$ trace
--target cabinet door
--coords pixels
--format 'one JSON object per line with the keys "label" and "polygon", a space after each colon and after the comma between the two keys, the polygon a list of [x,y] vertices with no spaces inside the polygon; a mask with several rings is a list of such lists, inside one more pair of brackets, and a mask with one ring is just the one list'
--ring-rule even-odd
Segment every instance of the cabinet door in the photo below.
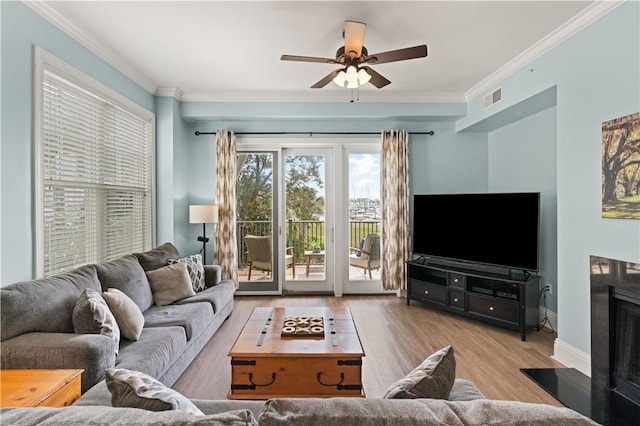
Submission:
{"label": "cabinet door", "polygon": [[466,280],[466,276],[458,273],[451,273],[449,274],[448,285],[451,287],[455,287],[459,288],[464,289]]}
{"label": "cabinet door", "polygon": [[449,289],[448,298],[448,303],[449,307],[455,309],[460,310],[464,310],[465,306],[464,301],[464,292],[459,290]]}
{"label": "cabinet door", "polygon": [[498,300],[495,298],[472,294],[467,294],[467,300],[468,312],[473,313],[517,325],[519,324],[519,304],[513,302]]}
{"label": "cabinet door", "polygon": [[410,298],[414,299],[427,301],[445,305],[446,301],[446,286],[426,282],[410,278],[410,294]]}

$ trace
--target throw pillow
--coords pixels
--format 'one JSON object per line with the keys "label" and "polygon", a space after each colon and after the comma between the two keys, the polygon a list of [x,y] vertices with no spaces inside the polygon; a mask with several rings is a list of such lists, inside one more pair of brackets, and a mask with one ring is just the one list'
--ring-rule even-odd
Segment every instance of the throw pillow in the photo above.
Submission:
{"label": "throw pillow", "polygon": [[194,255],[178,259],[169,259],[168,263],[173,264],[182,262],[186,264],[189,275],[191,279],[193,288],[196,293],[203,290],[206,288],[205,283],[205,275],[204,266],[202,260],[202,256],[199,254]]}
{"label": "throw pillow", "polygon": [[122,291],[126,294],[139,306],[142,311],[149,309],[154,303],[150,287],[145,272],[135,256],[131,255],[127,255],[111,261],[99,263],[95,265],[101,285],[101,289],[103,292],[110,288],[116,288]]}
{"label": "throw pillow", "polygon": [[110,368],[105,370],[106,374],[105,380],[107,387],[113,397],[111,402],[113,407],[122,407],[139,408],[154,411],[177,410],[181,411],[194,415],[205,415],[190,400],[178,392],[166,386],[147,374],[136,371],[125,369]]}
{"label": "throw pillow", "polygon": [[72,321],[75,333],[86,334],[101,334],[111,338],[115,343],[115,353],[118,354],[120,335],[120,330],[116,320],[109,308],[101,293],[93,289],[86,289],[79,297],[75,303],[72,315]]}
{"label": "throw pillow", "polygon": [[179,258],[180,255],[176,247],[171,242],[167,242],[157,247],[142,253],[135,253],[134,255],[145,272],[151,270],[167,265],[168,260],[172,258]]}
{"label": "throw pillow", "polygon": [[450,392],[455,380],[455,360],[454,351],[452,346],[448,346],[433,353],[411,372],[388,388],[382,397],[385,399],[408,399],[421,398],[448,399]]}
{"label": "throw pillow", "polygon": [[121,332],[121,336],[129,340],[137,341],[142,331],[145,321],[145,319],[140,309],[131,298],[121,291],[114,288],[110,288],[102,295],[115,318]]}
{"label": "throw pillow", "polygon": [[167,305],[187,297],[195,295],[188,272],[186,263],[177,263],[169,265],[150,271],[146,272],[153,296],[156,305],[161,306]]}

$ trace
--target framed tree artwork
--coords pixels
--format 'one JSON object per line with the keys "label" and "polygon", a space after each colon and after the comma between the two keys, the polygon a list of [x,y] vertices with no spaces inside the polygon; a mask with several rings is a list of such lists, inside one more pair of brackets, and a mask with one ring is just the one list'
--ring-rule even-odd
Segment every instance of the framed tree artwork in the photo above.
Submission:
{"label": "framed tree artwork", "polygon": [[606,218],[629,219],[640,219],[640,112],[621,117],[602,123],[602,217]]}

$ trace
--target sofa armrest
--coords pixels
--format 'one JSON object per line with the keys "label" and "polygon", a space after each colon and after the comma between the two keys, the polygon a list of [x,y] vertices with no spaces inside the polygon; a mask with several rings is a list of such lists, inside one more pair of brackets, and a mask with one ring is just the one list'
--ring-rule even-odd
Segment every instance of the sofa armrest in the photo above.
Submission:
{"label": "sofa armrest", "polygon": [[115,342],[108,337],[98,334],[52,333],[40,333],[34,332],[20,335],[2,342],[1,363],[3,369],[84,369],[81,379],[83,392],[104,378],[105,369],[115,366]]}
{"label": "sofa armrest", "polygon": [[211,287],[216,285],[220,283],[222,274],[221,270],[221,266],[217,265],[204,265],[205,277],[205,283],[206,287]]}

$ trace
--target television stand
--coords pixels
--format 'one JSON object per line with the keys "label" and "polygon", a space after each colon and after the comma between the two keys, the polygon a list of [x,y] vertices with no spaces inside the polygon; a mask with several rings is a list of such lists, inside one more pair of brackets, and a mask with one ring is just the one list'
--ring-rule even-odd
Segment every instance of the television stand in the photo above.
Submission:
{"label": "television stand", "polygon": [[526,332],[528,328],[536,328],[539,320],[538,296],[539,292],[539,277],[523,274],[519,279],[504,275],[424,262],[409,261],[407,265],[408,277],[407,306],[412,299],[426,305],[469,317],[492,324],[520,331],[522,341],[526,341]]}

